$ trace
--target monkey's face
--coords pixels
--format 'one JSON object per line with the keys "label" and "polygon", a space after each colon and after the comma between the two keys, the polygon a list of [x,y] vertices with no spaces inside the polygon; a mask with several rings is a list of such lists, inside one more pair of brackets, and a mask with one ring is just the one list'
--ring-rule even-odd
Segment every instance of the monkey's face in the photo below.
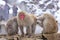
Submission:
{"label": "monkey's face", "polygon": [[19,12],[19,18],[20,20],[24,20],[25,16],[25,14],[21,12],[20,14]]}

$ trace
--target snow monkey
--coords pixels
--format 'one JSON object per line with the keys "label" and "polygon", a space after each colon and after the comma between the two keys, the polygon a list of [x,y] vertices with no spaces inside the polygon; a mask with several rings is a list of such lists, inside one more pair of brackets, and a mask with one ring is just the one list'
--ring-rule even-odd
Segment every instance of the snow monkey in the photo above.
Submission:
{"label": "snow monkey", "polygon": [[18,26],[19,26],[21,30],[22,36],[24,36],[24,34],[23,30],[24,26],[27,28],[26,31],[26,35],[29,35],[34,34],[35,30],[36,22],[37,21],[36,17],[32,14],[28,14],[27,12],[22,11],[17,14],[17,18]]}
{"label": "snow monkey", "polygon": [[7,21],[6,27],[8,35],[13,35],[18,34],[18,29],[17,18],[15,17],[12,18]]}
{"label": "snow monkey", "polygon": [[44,13],[46,14],[41,14],[43,15],[39,16],[38,20],[41,21],[39,24],[43,29],[43,33],[49,34],[54,33],[56,33],[58,30],[58,26],[57,22],[52,14]]}

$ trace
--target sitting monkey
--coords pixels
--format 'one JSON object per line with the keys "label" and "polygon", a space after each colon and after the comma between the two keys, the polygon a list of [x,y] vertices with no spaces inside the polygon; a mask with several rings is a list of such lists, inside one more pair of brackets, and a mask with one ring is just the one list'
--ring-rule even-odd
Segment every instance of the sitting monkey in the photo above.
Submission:
{"label": "sitting monkey", "polygon": [[44,13],[46,14],[41,14],[43,15],[39,16],[38,20],[42,22],[38,23],[43,29],[43,33],[49,34],[53,33],[57,33],[58,29],[58,25],[56,20],[52,14]]}
{"label": "sitting monkey", "polygon": [[17,19],[18,18],[14,17],[12,18],[7,21],[6,28],[8,35],[13,35],[18,34],[18,26]]}

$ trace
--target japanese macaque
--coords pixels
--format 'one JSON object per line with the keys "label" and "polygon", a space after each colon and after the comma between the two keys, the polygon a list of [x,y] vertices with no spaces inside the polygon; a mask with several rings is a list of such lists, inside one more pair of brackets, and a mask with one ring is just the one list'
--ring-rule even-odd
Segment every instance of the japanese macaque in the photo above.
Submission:
{"label": "japanese macaque", "polygon": [[8,35],[13,35],[18,34],[18,29],[17,18],[15,17],[12,18],[7,21],[6,27]]}
{"label": "japanese macaque", "polygon": [[41,14],[43,15],[39,16],[38,20],[40,20],[40,21],[39,25],[43,28],[43,32],[41,33],[51,34],[52,33],[56,33],[58,30],[58,25],[56,20],[55,19],[52,14],[44,13],[46,14]]}
{"label": "japanese macaque", "polygon": [[35,30],[36,23],[37,19],[36,18],[33,14],[29,14],[23,11],[22,11],[18,13],[17,16],[18,26],[19,26],[21,30],[22,36],[24,36],[24,32],[23,31],[24,25],[27,29],[26,30],[26,35],[34,34]]}

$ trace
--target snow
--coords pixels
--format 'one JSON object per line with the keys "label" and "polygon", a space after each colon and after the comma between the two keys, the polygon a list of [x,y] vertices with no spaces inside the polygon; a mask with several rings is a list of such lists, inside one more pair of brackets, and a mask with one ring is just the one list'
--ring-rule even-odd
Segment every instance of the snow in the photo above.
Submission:
{"label": "snow", "polygon": [[5,5],[5,2],[1,0],[0,1],[0,5],[3,4],[1,5]]}

